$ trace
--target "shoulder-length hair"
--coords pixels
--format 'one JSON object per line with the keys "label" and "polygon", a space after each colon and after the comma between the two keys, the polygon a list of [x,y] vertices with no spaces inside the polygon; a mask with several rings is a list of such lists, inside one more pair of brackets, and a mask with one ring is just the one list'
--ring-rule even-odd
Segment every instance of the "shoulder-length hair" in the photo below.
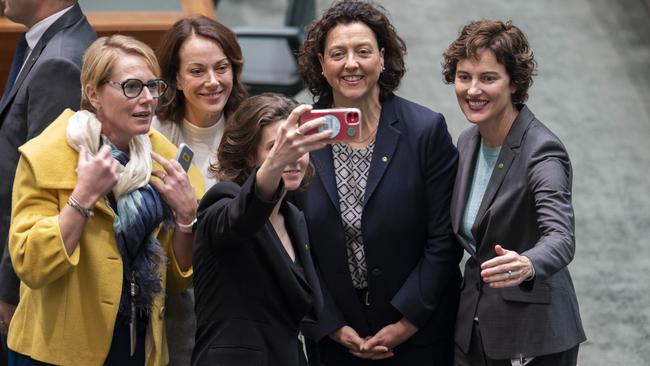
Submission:
{"label": "shoulder-length hair", "polygon": [[459,61],[471,58],[477,58],[480,51],[487,49],[494,53],[497,61],[504,66],[510,78],[511,85],[515,86],[515,91],[512,95],[512,101],[514,105],[524,104],[528,97],[528,91],[533,82],[533,78],[536,74],[537,65],[527,39],[523,32],[510,21],[504,22],[497,20],[478,20],[469,23],[462,27],[457,38],[448,47],[443,54],[442,73],[446,83],[454,83],[457,65]]}
{"label": "shoulder-length hair", "polygon": [[164,34],[156,53],[161,66],[162,77],[169,85],[167,92],[159,99],[157,114],[161,120],[169,120],[179,123],[184,117],[186,110],[186,105],[182,91],[178,90],[177,81],[177,76],[180,66],[180,49],[187,39],[194,35],[214,41],[222,48],[233,69],[233,88],[224,108],[224,113],[226,117],[234,111],[247,96],[247,91],[241,79],[244,61],[241,49],[233,32],[226,26],[206,16],[193,16],[179,20]]}
{"label": "shoulder-length hair", "polygon": [[340,0],[335,3],[322,14],[321,18],[311,24],[307,30],[306,38],[299,52],[299,66],[303,79],[313,96],[314,102],[319,105],[331,105],[333,101],[332,89],[327,80],[323,77],[318,55],[324,53],[325,43],[328,33],[339,24],[347,24],[359,22],[368,26],[374,34],[380,50],[384,48],[384,64],[385,70],[381,73],[378,83],[380,91],[380,102],[385,101],[399,86],[400,82],[406,71],[404,60],[407,51],[405,42],[398,35],[394,27],[391,23],[384,8],[370,1],[362,0]]}
{"label": "shoulder-length hair", "polygon": [[[219,146],[217,154],[217,162],[211,165],[209,169],[210,174],[220,180],[229,181],[242,185],[254,170],[257,151],[261,138],[261,133],[264,126],[288,118],[290,114],[299,104],[294,100],[276,93],[265,93],[245,99],[239,107],[227,120],[224,132],[224,136]],[[305,188],[314,176],[314,168],[310,162],[300,187]]]}
{"label": "shoulder-length hair", "polygon": [[152,73],[157,76],[160,75],[160,69],[153,50],[147,45],[129,36],[116,34],[106,37],[101,37],[94,41],[84,53],[80,79],[81,83],[81,96],[80,109],[97,113],[86,94],[86,85],[90,85],[96,88],[100,87],[108,82],[114,70],[114,67],[118,59],[125,54],[139,56],[143,58]]}

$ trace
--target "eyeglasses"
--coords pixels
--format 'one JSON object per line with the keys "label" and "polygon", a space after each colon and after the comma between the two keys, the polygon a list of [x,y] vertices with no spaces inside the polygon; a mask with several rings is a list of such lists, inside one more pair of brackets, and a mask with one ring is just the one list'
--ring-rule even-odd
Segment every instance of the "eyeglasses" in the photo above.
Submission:
{"label": "eyeglasses", "polygon": [[145,85],[153,98],[160,98],[164,94],[168,87],[167,83],[161,79],[156,79],[150,80],[145,83],[138,79],[128,79],[122,82],[110,81],[107,82],[111,85],[117,86],[121,87],[124,95],[128,98],[132,99],[138,97],[141,93]]}

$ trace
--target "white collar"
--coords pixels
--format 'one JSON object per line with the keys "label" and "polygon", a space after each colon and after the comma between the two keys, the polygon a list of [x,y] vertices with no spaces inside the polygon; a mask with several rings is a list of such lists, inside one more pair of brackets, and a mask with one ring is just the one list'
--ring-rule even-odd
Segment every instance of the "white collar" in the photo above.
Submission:
{"label": "white collar", "polygon": [[71,9],[75,5],[72,5],[43,19],[35,24],[27,31],[25,36],[29,49],[33,50],[36,45],[43,35],[50,27],[53,23],[57,21],[64,13]]}

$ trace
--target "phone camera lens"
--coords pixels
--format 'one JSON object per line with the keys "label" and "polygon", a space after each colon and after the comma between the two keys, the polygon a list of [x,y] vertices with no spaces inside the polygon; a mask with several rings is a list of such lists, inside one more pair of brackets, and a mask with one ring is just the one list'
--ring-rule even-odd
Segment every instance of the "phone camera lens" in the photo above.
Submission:
{"label": "phone camera lens", "polygon": [[359,116],[357,112],[351,112],[347,114],[347,122],[352,123],[357,123],[359,120]]}

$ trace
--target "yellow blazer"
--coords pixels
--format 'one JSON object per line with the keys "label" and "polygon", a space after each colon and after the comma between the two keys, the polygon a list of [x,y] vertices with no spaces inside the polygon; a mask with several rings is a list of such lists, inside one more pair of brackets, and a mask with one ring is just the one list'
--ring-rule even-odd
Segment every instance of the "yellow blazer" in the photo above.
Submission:
{"label": "yellow blazer", "polygon": [[[114,214],[106,198],[97,202],[94,216],[89,219],[77,247],[69,257],[66,253],[58,224],[58,214],[65,205],[75,185],[78,153],[68,145],[65,136],[68,120],[74,112],[66,109],[43,133],[22,146],[14,184],[9,245],[13,266],[21,281],[20,301],[9,328],[8,345],[10,349],[44,362],[60,365],[102,365],[109,351],[120,300],[123,268],[113,229]],[[145,342],[146,365],[167,365],[168,355],[163,321],[164,315],[164,295],[159,295],[154,300]],[[171,246],[173,230],[159,228],[155,231],[169,258],[166,270],[162,268],[160,274],[164,287],[169,277],[169,285],[176,289],[183,289],[189,285],[193,275],[192,268],[183,273],[179,268]],[[167,158],[173,158],[177,150],[164,136],[151,129],[148,134],[154,151]],[[199,199],[204,192],[202,178],[197,168],[191,167],[189,173],[190,180]],[[154,161],[154,169],[162,169]]]}

